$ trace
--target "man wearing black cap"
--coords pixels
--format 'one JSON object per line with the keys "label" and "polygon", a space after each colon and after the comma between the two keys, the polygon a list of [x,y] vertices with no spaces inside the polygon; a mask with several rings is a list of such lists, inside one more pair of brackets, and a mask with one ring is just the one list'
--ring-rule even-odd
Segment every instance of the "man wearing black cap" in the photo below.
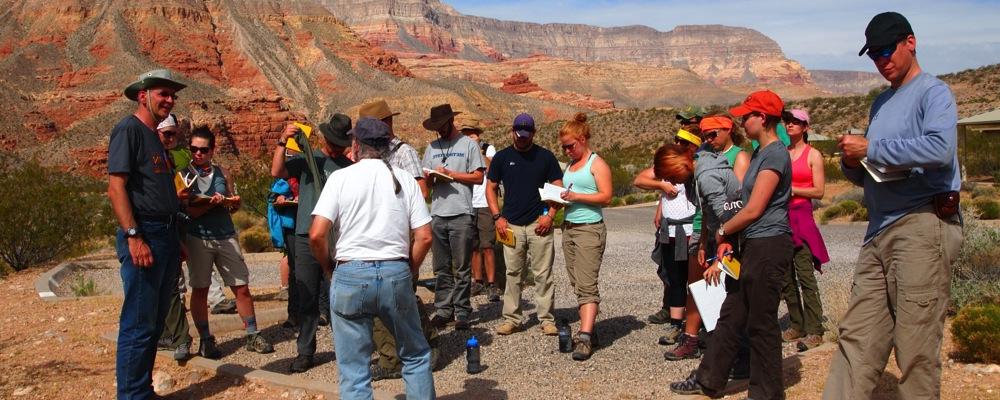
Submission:
{"label": "man wearing black cap", "polygon": [[[373,317],[378,317],[396,340],[396,350],[403,363],[402,373],[408,399],[433,399],[435,394],[431,365],[431,350],[423,334],[412,287],[412,276],[417,273],[431,245],[431,219],[417,183],[407,171],[390,166],[386,158],[390,141],[388,125],[372,117],[360,118],[352,134],[354,138],[352,150],[359,162],[331,175],[313,212],[315,218],[309,233],[311,249],[326,274],[335,273],[332,323],[339,374],[340,397],[347,399],[371,399],[372,393],[369,365],[371,359]],[[337,238],[334,255],[337,266],[334,271],[328,237],[332,228]]]}
{"label": "man wearing black cap", "polygon": [[425,129],[437,132],[439,137],[427,146],[423,159],[423,169],[436,171],[428,175],[431,197],[432,230],[434,239],[432,261],[436,280],[435,295],[435,312],[431,318],[431,323],[440,329],[454,319],[456,329],[468,329],[471,311],[471,259],[473,240],[476,230],[474,219],[475,211],[472,202],[472,189],[474,185],[481,183],[486,166],[480,152],[478,144],[464,135],[455,127],[454,118],[460,112],[454,112],[449,104],[443,104],[432,108],[430,117],[422,123]]}
{"label": "man wearing black cap", "polygon": [[345,150],[352,144],[348,133],[351,128],[351,119],[343,114],[334,114],[328,122],[319,124],[318,128],[324,138],[322,151],[313,151],[312,156],[317,166],[319,177],[314,177],[304,156],[298,156],[286,161],[286,146],[288,139],[295,137],[300,129],[293,124],[288,124],[282,133],[273,154],[271,172],[273,177],[286,179],[292,175],[299,179],[300,191],[293,248],[295,261],[294,276],[298,297],[299,324],[298,328],[297,347],[298,355],[291,366],[291,372],[304,372],[313,366],[316,347],[316,332],[321,318],[329,318],[329,278],[325,278],[319,262],[310,251],[308,233],[313,221],[311,213],[319,196],[317,189],[321,187],[333,172],[351,165],[351,161],[344,156]]}
{"label": "man wearing black cap", "polygon": [[896,12],[886,12],[875,16],[865,30],[866,42],[858,56],[866,53],[891,86],[876,98],[871,108],[869,126],[865,135],[844,135],[839,140],[844,174],[852,183],[864,187],[865,202],[869,212],[869,224],[856,266],[851,301],[839,327],[839,350],[835,355],[824,393],[826,399],[869,398],[881,376],[891,351],[895,350],[897,362],[902,373],[899,382],[899,398],[940,398],[940,349],[950,286],[950,266],[957,258],[962,242],[961,217],[958,212],[958,193],[961,183],[957,154],[957,113],[954,97],[945,83],[921,70],[916,58],[916,39],[906,18]]}
{"label": "man wearing black cap", "polygon": [[120,271],[124,292],[120,318],[116,357],[116,389],[118,399],[147,399],[153,397],[152,376],[157,341],[162,332],[180,264],[180,245],[176,222],[179,204],[174,181],[174,172],[169,163],[167,153],[158,136],[156,126],[170,114],[177,97],[176,93],[187,86],[175,80],[169,70],[154,70],[143,74],[124,90],[125,96],[138,103],[135,112],[122,120],[112,129],[108,150],[108,169],[109,175],[108,196],[119,226],[116,237],[116,251],[121,264]]}

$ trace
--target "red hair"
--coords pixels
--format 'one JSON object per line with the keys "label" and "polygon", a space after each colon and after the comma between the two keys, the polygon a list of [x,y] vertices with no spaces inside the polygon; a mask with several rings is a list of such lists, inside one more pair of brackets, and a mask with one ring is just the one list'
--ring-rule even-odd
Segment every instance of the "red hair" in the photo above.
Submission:
{"label": "red hair", "polygon": [[684,183],[690,180],[694,172],[693,151],[689,146],[674,144],[665,144],[658,149],[655,153],[653,163],[653,167],[656,178],[666,180],[673,183]]}
{"label": "red hair", "polygon": [[590,135],[590,126],[586,123],[587,119],[586,114],[578,112],[572,120],[566,122],[559,132],[559,137],[569,136],[577,140],[584,139],[589,141]]}

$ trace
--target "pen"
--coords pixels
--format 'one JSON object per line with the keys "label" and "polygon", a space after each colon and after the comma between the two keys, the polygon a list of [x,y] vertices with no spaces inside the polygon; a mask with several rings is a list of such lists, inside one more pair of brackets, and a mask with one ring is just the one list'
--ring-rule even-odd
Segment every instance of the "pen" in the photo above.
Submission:
{"label": "pen", "polygon": [[[718,256],[714,256],[705,260],[706,263],[710,263],[714,261],[718,258]],[[728,256],[733,254],[734,253],[730,251],[724,253],[723,256]]]}
{"label": "pen", "polygon": [[573,183],[571,183],[566,187],[565,191],[570,191],[573,185]]}

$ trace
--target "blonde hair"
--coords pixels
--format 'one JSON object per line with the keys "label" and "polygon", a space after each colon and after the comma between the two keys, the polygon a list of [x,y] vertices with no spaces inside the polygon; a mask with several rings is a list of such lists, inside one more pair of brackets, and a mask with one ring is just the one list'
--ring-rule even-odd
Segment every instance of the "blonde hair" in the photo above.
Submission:
{"label": "blonde hair", "polygon": [[579,140],[582,138],[589,141],[590,135],[590,126],[586,123],[587,119],[586,113],[579,112],[573,116],[572,120],[566,122],[560,130],[559,133],[559,137],[569,136],[575,139]]}

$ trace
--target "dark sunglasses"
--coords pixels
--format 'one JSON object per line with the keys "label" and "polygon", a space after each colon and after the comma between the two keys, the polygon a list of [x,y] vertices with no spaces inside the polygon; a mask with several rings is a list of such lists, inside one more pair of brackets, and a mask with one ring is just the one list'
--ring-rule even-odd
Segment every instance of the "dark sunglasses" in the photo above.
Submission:
{"label": "dark sunglasses", "polygon": [[718,130],[714,130],[704,134],[704,140],[714,140],[718,135]]}
{"label": "dark sunglasses", "polygon": [[568,151],[574,148],[577,144],[577,142],[574,142],[570,144],[562,144],[561,147],[564,151]]}
{"label": "dark sunglasses", "polygon": [[894,53],[897,47],[896,44],[879,49],[869,49],[866,53],[872,61],[877,61],[883,58],[887,58],[891,57]]}
{"label": "dark sunglasses", "polygon": [[193,146],[189,146],[189,148],[192,153],[201,153],[205,154],[209,153],[212,149],[211,147],[203,147]]}

